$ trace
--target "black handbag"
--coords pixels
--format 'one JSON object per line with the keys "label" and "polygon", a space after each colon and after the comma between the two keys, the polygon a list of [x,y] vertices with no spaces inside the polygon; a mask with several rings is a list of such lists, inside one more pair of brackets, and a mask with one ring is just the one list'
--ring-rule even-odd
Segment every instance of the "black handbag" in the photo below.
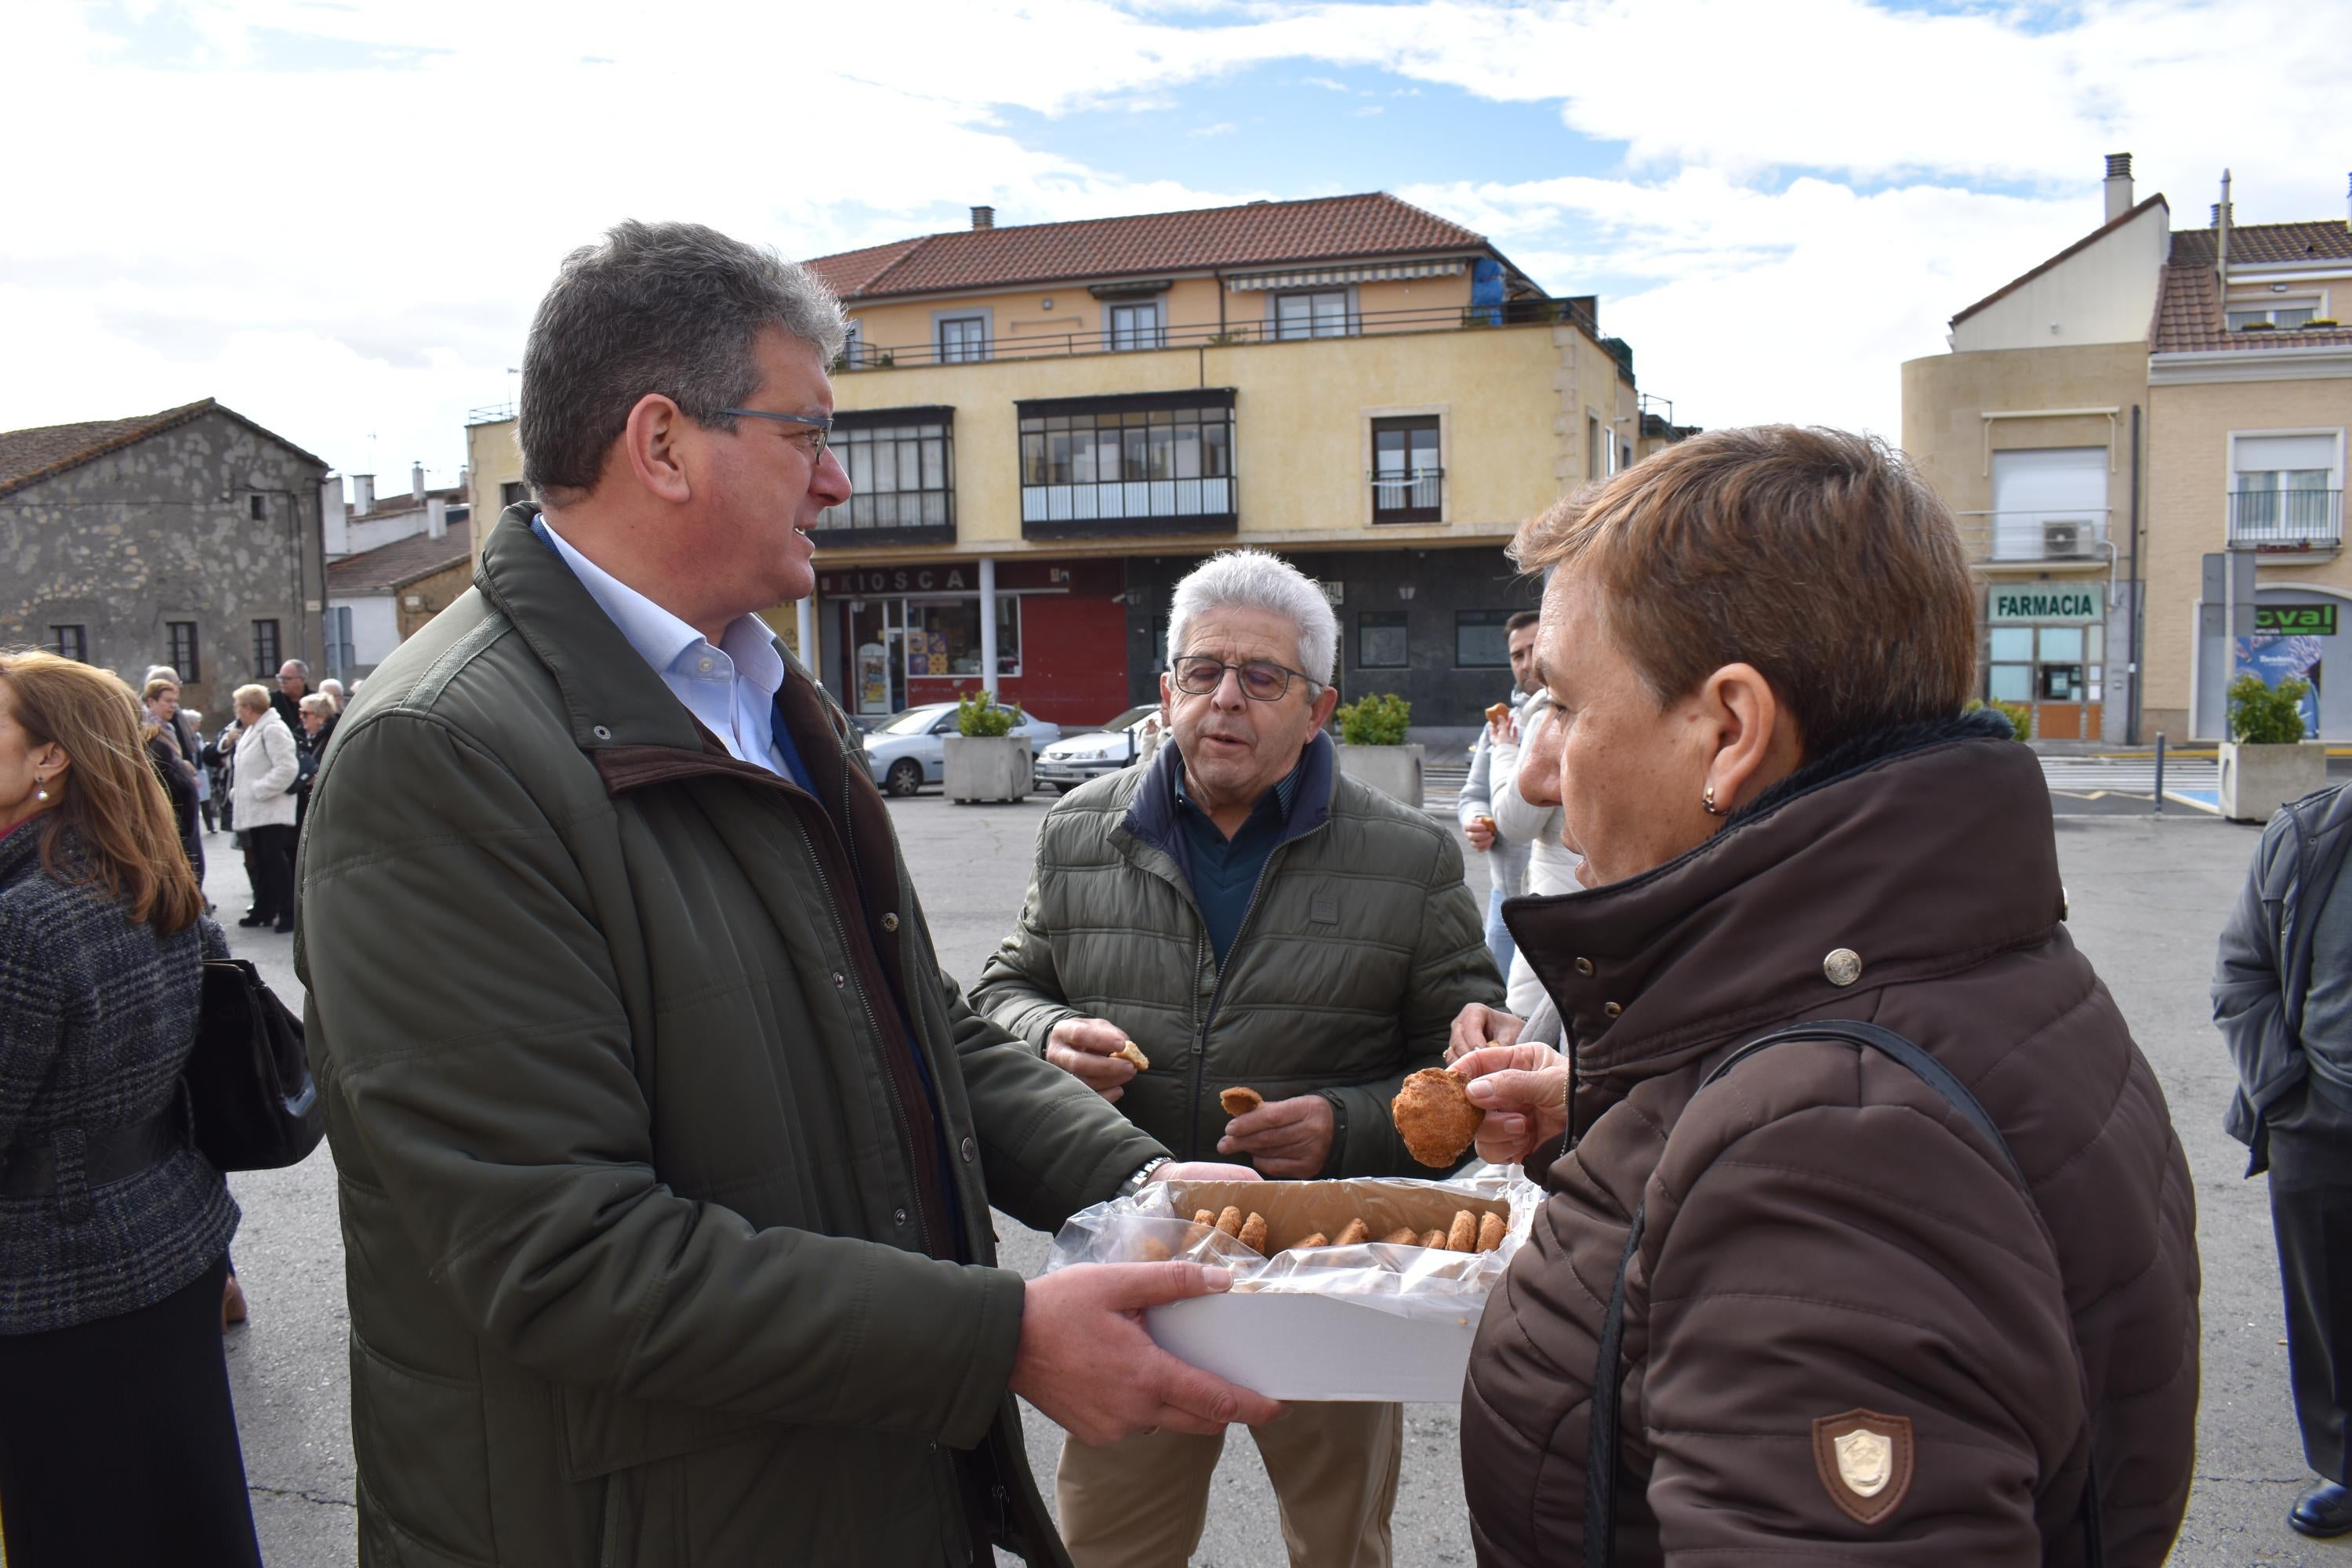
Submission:
{"label": "black handbag", "polygon": [[[1582,1561],[1585,1568],[1611,1568],[1614,1561],[1617,1472],[1621,1456],[1622,1342],[1627,1273],[1643,1238],[1646,1202],[1636,1206],[1603,1320],[1590,1405]],[[1823,1019],[1786,1026],[1748,1042],[1721,1061],[1701,1082],[1701,1092],[1749,1057],[1773,1046],[1798,1039],[1836,1039],[1882,1053],[1909,1068],[1993,1143],[2030,1204],[2039,1212],[2021,1168],[1990,1114],[1950,1070],[1917,1045],[1881,1026],[1853,1020]],[[2078,1513],[2086,1568],[2103,1568],[2104,1555],[2097,1484],[2096,1447],[2090,1449]],[[2085,1383],[2084,1412],[2092,1409],[2079,1344],[2075,1346],[2077,1373]]]}
{"label": "black handbag", "polygon": [[215,1167],[225,1172],[278,1169],[299,1163],[319,1144],[325,1131],[324,1110],[308,1069],[301,1022],[269,990],[250,961],[206,959],[204,963],[195,1043],[184,1070],[196,1147]]}

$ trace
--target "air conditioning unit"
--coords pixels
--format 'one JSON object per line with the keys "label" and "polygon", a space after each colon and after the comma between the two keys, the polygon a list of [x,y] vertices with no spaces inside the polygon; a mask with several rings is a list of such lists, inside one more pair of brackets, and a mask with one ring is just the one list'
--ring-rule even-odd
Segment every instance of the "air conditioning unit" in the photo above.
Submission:
{"label": "air conditioning unit", "polygon": [[2045,558],[2070,558],[2086,554],[2092,527],[2087,520],[2045,520],[2042,523],[2042,553]]}

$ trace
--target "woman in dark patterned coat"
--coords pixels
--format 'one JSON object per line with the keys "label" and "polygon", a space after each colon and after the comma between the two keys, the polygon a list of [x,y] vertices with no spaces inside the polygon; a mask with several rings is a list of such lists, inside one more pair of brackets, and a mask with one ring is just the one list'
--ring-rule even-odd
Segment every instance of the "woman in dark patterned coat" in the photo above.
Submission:
{"label": "woman in dark patterned coat", "polygon": [[203,958],[226,955],[146,754],[133,694],[110,673],[40,652],[0,653],[0,1522],[10,1568],[93,1563],[259,1563],[219,1331],[227,1246],[239,1216],[221,1175],[194,1147],[179,1082],[194,1035]]}

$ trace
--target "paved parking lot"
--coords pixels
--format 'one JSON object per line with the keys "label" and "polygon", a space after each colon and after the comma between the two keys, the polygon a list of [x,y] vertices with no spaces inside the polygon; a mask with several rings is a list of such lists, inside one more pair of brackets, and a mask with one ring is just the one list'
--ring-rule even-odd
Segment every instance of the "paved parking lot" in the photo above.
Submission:
{"label": "paved parking lot", "polygon": [[[2196,1175],[2205,1270],[2205,1367],[2198,1483],[2176,1562],[2199,1565],[2320,1563],[2337,1551],[2288,1533],[2283,1517],[2305,1475],[2288,1408],[2274,1264],[2262,1186],[2240,1181],[2243,1152],[2218,1131],[2231,1078],[2204,1001],[2214,936],[2242,878],[2255,833],[2199,813],[2062,819],[2058,831],[2076,940],[2098,965],[2160,1075]],[[299,1170],[235,1178],[247,1217],[235,1253],[252,1300],[253,1321],[230,1336],[231,1366],[267,1561],[296,1568],[351,1563],[353,1555],[352,1470],[349,1449],[341,1267],[330,1161],[323,1152]],[[955,807],[933,794],[891,803],[944,963],[961,978],[974,973],[1017,910],[1044,804]],[[1470,1562],[1461,1510],[1454,1408],[1410,1406],[1404,1475],[1396,1514],[1396,1562],[1407,1565]],[[1283,1561],[1274,1501],[1248,1441],[1236,1437],[1218,1472],[1210,1530],[1196,1563],[1234,1568]],[[285,994],[294,994],[289,938],[234,932]],[[242,879],[224,837],[215,837],[211,892],[231,916],[243,909]],[[1034,1271],[1051,1238],[1003,1223],[1007,1264]],[[1051,1477],[1059,1434],[1033,1415],[1027,1436],[1041,1476]]]}

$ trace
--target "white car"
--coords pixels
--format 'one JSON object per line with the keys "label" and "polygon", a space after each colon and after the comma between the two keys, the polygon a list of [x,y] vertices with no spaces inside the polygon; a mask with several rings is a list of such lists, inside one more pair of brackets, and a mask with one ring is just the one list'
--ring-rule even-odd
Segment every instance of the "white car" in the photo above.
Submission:
{"label": "white car", "polygon": [[[874,781],[891,795],[912,795],[924,784],[942,782],[945,737],[957,732],[957,703],[929,704],[906,710],[891,716],[864,737],[866,758]],[[1026,716],[1008,732],[1029,739],[1033,753],[1060,738],[1060,726],[1051,721]]]}
{"label": "white car", "polygon": [[1064,794],[1092,779],[1128,767],[1144,752],[1148,729],[1158,722],[1160,709],[1158,703],[1133,706],[1097,729],[1062,738],[1037,752],[1034,773],[1038,782],[1053,785]]}

